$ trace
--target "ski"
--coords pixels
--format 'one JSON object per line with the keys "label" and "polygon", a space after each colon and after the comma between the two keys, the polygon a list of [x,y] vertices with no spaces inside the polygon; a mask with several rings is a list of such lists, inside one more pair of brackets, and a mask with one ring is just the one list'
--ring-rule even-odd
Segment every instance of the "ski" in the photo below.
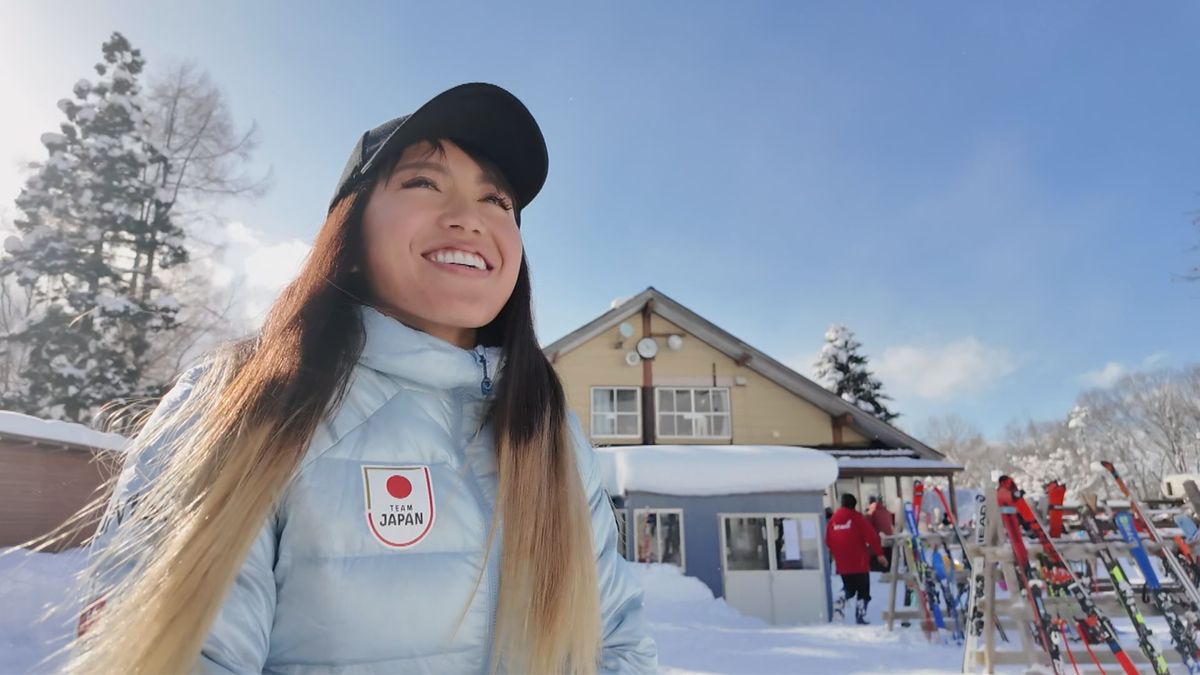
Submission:
{"label": "ski", "polygon": [[1058,639],[1058,633],[1053,630],[1053,621],[1047,610],[1044,599],[1044,588],[1033,569],[1023,539],[1013,493],[1015,486],[1009,477],[1002,477],[997,493],[1001,521],[1014,553],[1016,575],[1034,615],[1034,620],[1031,627],[1039,643],[1049,656],[1052,670],[1059,675],[1063,672],[1063,660]]}
{"label": "ski", "polygon": [[1111,474],[1118,487],[1130,503],[1130,509],[1162,552],[1161,557],[1165,564],[1167,569],[1178,582],[1183,589],[1189,601],[1193,606],[1200,607],[1200,593],[1179,562],[1176,556],[1172,555],[1158,530],[1146,514],[1135,494],[1122,478],[1113,463],[1108,461],[1102,461],[1101,465]]}
{"label": "ski", "polygon": [[1013,502],[1021,519],[1025,521],[1039,542],[1045,555],[1043,568],[1053,589],[1061,591],[1075,599],[1083,616],[1083,622],[1091,629],[1097,637],[1107,645],[1127,675],[1137,675],[1137,669],[1117,639],[1115,628],[1109,619],[1096,605],[1089,594],[1069,567],[1044,529],[1031,507],[1014,485],[1011,492]]}
{"label": "ski", "polygon": [[1192,517],[1183,514],[1175,516],[1175,521],[1177,525],[1181,530],[1186,541],[1192,543],[1196,543],[1198,535],[1200,537],[1200,528],[1193,519]]}
{"label": "ski", "polygon": [[[1170,672],[1159,647],[1154,639],[1153,634],[1137,604],[1137,595],[1121,564],[1109,549],[1104,547],[1106,542],[1095,520],[1094,512],[1089,505],[1085,504],[1080,513],[1082,524],[1092,542],[1101,546],[1098,550],[1097,554],[1111,580],[1119,602],[1132,622],[1138,638],[1139,647],[1153,666],[1157,675],[1166,675]],[[1186,651],[1181,650],[1187,662]]]}
{"label": "ski", "polygon": [[[913,490],[914,495],[912,504],[918,524],[921,516],[923,507],[924,486],[921,480],[915,480]],[[918,528],[913,528],[914,533],[918,532]]]}
{"label": "ski", "polygon": [[964,637],[963,623],[958,604],[956,584],[954,580],[954,569],[951,561],[948,571],[942,553],[935,549],[930,552],[933,568],[935,575],[942,587],[946,605],[954,622],[954,630],[953,637],[957,643],[961,644]]}
{"label": "ski", "polygon": [[1200,517],[1200,488],[1194,480],[1185,480],[1183,485],[1187,499],[1190,504],[1195,516]]}
{"label": "ski", "polygon": [[928,612],[932,614],[937,629],[945,629],[946,625],[940,607],[938,586],[935,581],[933,572],[925,561],[923,548],[917,528],[916,518],[913,505],[907,502],[904,506],[906,522],[910,532],[911,538],[910,546],[914,563],[914,572],[920,581],[918,588],[921,602],[926,606]]}
{"label": "ski", "polygon": [[[964,545],[964,561],[972,577],[968,591],[967,607],[970,615],[966,617],[967,627],[975,639],[982,635],[985,622],[980,603],[986,600],[985,558],[981,558],[973,562],[967,562],[969,558]],[[975,543],[982,548],[986,542],[987,515],[986,502],[984,495],[976,495]],[[995,619],[995,609],[991,608],[994,626],[1003,641],[1008,642],[1008,637],[999,621]]]}
{"label": "ski", "polygon": [[1055,626],[1061,636],[1063,645],[1075,675],[1080,675],[1078,664],[1069,646],[1069,639],[1066,630],[1066,624],[1065,620],[1059,618],[1055,620]]}
{"label": "ski", "polygon": [[1200,651],[1191,628],[1183,614],[1187,612],[1187,606],[1181,606],[1177,599],[1163,587],[1152,564],[1148,553],[1134,524],[1132,516],[1129,512],[1119,512],[1114,517],[1114,523],[1118,532],[1125,541],[1131,545],[1130,553],[1141,570],[1152,601],[1156,607],[1165,617],[1177,651],[1181,654],[1189,673],[1200,673]]}
{"label": "ski", "polygon": [[1188,542],[1182,534],[1173,535],[1173,540],[1176,546],[1177,555],[1181,558],[1184,565],[1191,577],[1193,583],[1200,583],[1200,560],[1197,559],[1193,550]]}
{"label": "ski", "polygon": [[1064,511],[1063,506],[1067,487],[1059,481],[1055,480],[1046,485],[1045,489],[1049,505],[1049,536],[1056,539],[1063,535],[1063,521]]}
{"label": "ski", "polygon": [[933,490],[936,495],[939,499],[950,523],[956,540],[963,553],[963,563],[969,573],[972,569],[971,564],[967,551],[966,545],[959,530],[958,523],[943,492],[940,488],[935,486]]}

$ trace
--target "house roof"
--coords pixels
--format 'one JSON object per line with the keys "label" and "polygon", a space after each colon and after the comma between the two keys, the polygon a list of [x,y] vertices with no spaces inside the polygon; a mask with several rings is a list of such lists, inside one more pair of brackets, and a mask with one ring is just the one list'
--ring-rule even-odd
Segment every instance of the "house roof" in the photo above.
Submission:
{"label": "house roof", "polygon": [[123,450],[129,440],[117,434],[98,431],[76,423],[41,419],[26,415],[8,411],[0,411],[0,439],[9,439],[24,443],[61,446],[80,449]]}
{"label": "house roof", "polygon": [[834,417],[849,416],[852,428],[867,438],[889,448],[908,448],[921,459],[941,460],[945,457],[936,450],[889,424],[847,402],[825,388],[736,337],[653,287],[649,288],[628,299],[574,331],[546,346],[543,351],[553,359],[578,347],[640,312],[647,302],[652,302],[652,311],[728,356]]}

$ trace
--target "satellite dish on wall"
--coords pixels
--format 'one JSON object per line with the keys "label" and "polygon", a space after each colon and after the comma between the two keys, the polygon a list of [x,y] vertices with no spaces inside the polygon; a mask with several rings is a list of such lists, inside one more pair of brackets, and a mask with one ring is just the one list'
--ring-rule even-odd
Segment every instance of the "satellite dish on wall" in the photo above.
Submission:
{"label": "satellite dish on wall", "polygon": [[668,348],[673,351],[678,351],[682,348],[683,344],[683,340],[682,336],[678,335],[672,335],[668,337],[667,344]]}
{"label": "satellite dish on wall", "polygon": [[619,326],[618,330],[620,335],[624,338],[631,338],[634,332],[633,326],[627,322],[622,322]]}
{"label": "satellite dish on wall", "polygon": [[626,352],[625,361],[627,365],[631,366],[635,366],[639,364],[642,358],[634,351]]}
{"label": "satellite dish on wall", "polygon": [[653,338],[647,337],[640,340],[636,346],[637,354],[646,359],[652,359],[657,355],[658,349],[657,344]]}

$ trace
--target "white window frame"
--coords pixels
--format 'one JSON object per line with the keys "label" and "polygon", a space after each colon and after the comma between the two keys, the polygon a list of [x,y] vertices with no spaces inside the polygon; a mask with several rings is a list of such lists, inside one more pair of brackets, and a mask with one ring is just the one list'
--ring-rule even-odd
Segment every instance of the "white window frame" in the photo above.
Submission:
{"label": "white window frame", "polygon": [[[677,439],[722,439],[727,440],[732,438],[732,402],[731,391],[729,387],[684,387],[664,386],[655,388],[655,408],[656,438]],[[726,419],[726,428],[729,433],[722,435],[705,435],[693,434],[687,435],[663,433],[662,429],[663,415],[680,415],[681,414],[711,418],[722,416]],[[695,412],[695,399],[697,391],[724,392],[728,410],[724,412]],[[673,411],[662,411],[660,392],[665,391],[677,392],[684,391],[690,392],[692,412],[684,413]],[[697,418],[692,417],[694,431]]]}
{"label": "white window frame", "polygon": [[[590,416],[589,421],[591,438],[598,439],[642,439],[642,410],[641,387],[629,386],[601,385],[590,387],[589,396],[589,410]],[[596,427],[595,422],[598,416],[614,418],[614,428],[619,428],[619,425],[615,423],[618,416],[635,414],[637,420],[635,434],[595,434]],[[636,399],[635,401],[636,409],[635,413],[617,412],[617,393],[621,390],[631,390],[635,392]],[[603,411],[597,412],[594,408],[594,399],[596,390],[607,390],[611,392],[613,408],[612,412]]]}
{"label": "white window frame", "polygon": [[[665,514],[674,514],[678,516],[680,537],[680,571],[686,571],[686,529],[683,508],[638,508],[633,510],[633,522],[635,533],[633,544],[632,560],[635,562],[640,560],[638,547],[640,534],[637,530],[640,515],[653,513],[658,516]],[[656,518],[655,541],[660,552],[662,548],[661,540],[663,530],[659,524],[662,518]],[[674,564],[660,562],[655,564]]]}

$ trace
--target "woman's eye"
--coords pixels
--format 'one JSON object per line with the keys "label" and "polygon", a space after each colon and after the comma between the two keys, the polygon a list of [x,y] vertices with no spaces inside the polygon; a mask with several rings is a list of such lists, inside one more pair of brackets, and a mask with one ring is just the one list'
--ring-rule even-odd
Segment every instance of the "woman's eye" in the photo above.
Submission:
{"label": "woman's eye", "polygon": [[420,187],[429,188],[434,190],[438,190],[437,185],[429,179],[421,176],[418,176],[402,183],[402,187],[407,188]]}
{"label": "woman's eye", "polygon": [[501,195],[496,193],[488,194],[484,199],[484,201],[491,201],[507,212],[512,210],[512,205],[510,200]]}

